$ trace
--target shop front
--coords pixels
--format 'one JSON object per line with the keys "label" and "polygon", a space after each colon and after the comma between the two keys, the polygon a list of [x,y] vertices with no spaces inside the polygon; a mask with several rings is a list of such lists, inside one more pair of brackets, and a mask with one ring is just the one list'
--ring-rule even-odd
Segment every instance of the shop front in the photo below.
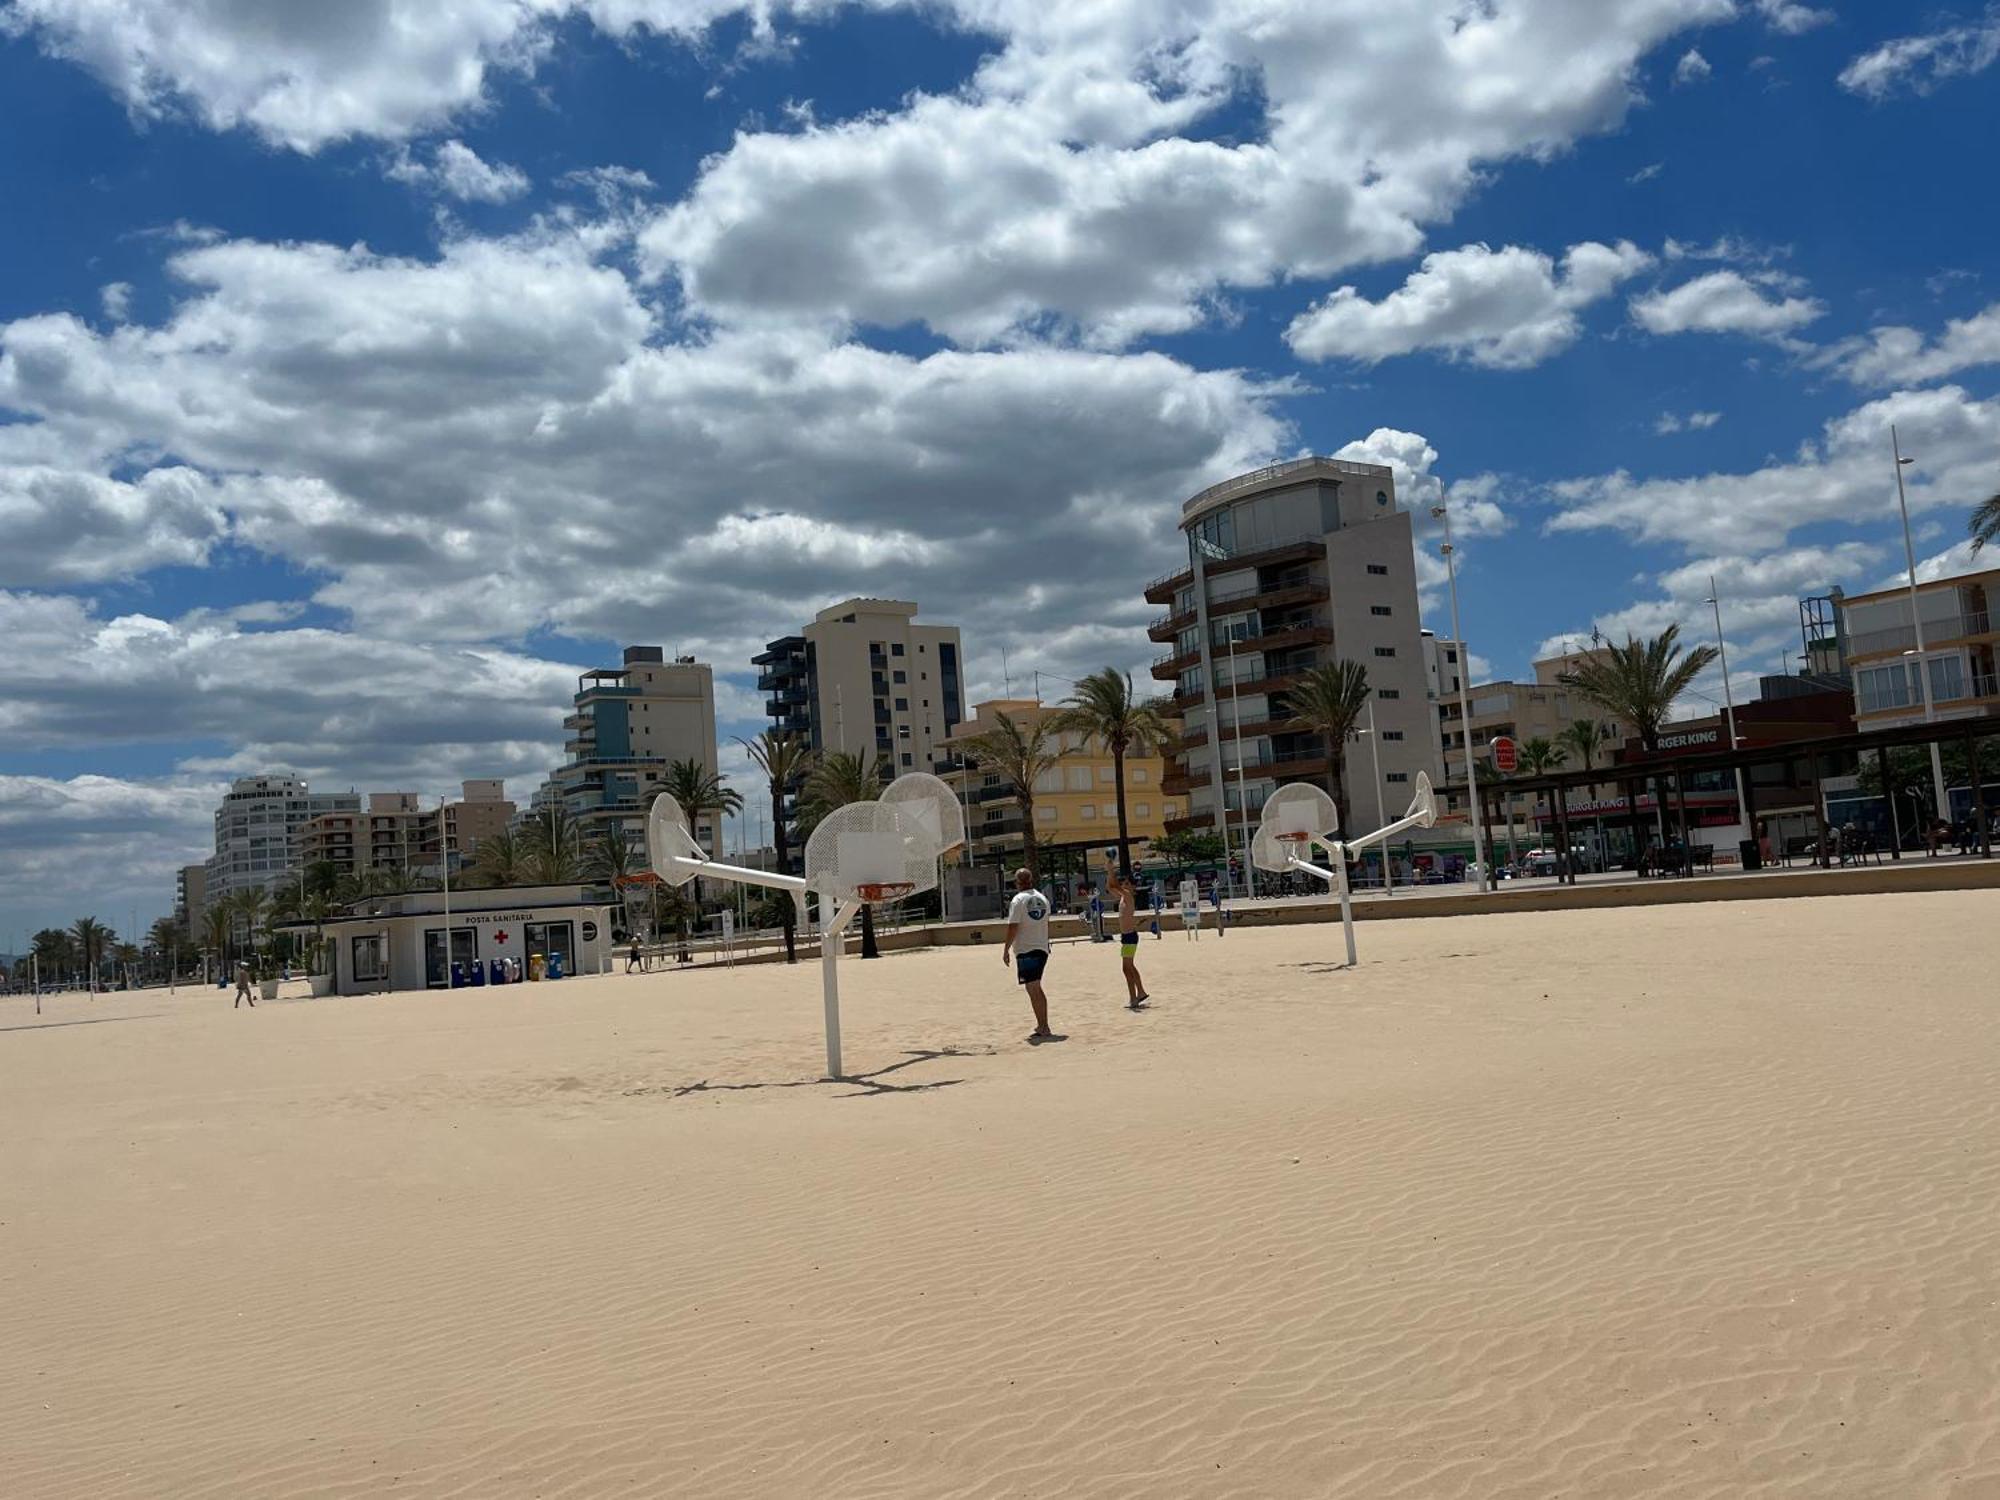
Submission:
{"label": "shop front", "polygon": [[610,907],[585,900],[581,885],[452,892],[448,908],[443,892],[409,893],[372,900],[366,910],[327,922],[333,993],[348,994],[529,982],[608,971],[610,956]]}

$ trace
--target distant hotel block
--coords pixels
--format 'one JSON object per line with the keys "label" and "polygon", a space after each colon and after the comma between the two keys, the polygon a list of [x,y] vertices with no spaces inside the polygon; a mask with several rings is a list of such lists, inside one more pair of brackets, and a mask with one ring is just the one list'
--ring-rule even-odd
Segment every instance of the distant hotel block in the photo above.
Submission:
{"label": "distant hotel block", "polygon": [[[622,666],[594,669],[581,675],[571,714],[565,718],[567,762],[556,770],[536,803],[557,797],[577,823],[586,845],[612,826],[620,827],[636,849],[644,846],[646,813],[670,762],[692,759],[711,775],[717,771],[717,735],[712,668],[685,655],[668,662],[662,647],[632,646],[624,649]],[[716,849],[719,828],[713,815],[702,814],[694,831],[705,848]]]}
{"label": "distant hotel block", "polygon": [[358,792],[312,793],[304,780],[288,775],[270,775],[236,780],[214,815],[215,854],[207,861],[205,887],[198,905],[212,906],[230,899],[239,892],[253,887],[270,890],[283,882],[300,861],[306,824],[323,813],[359,813],[361,802]]}
{"label": "distant hotel block", "polygon": [[[1253,818],[1276,786],[1298,780],[1325,784],[1330,768],[1325,741],[1292,722],[1289,692],[1305,672],[1343,657],[1366,668],[1379,740],[1380,784],[1374,783],[1375,758],[1366,744],[1347,747],[1342,813],[1347,827],[1363,831],[1403,812],[1418,771],[1440,776],[1435,678],[1456,675],[1459,643],[1440,643],[1420,630],[1411,516],[1398,506],[1391,469],[1316,456],[1271,466],[1212,486],[1185,502],[1180,526],[1188,539],[1189,562],[1148,586],[1145,598],[1168,609],[1150,625],[1151,638],[1170,647],[1153,665],[1153,675],[1174,688],[1174,711],[1186,721],[1162,790],[1188,805],[1169,826],[1217,830]],[[1240,713],[1244,775],[1239,795],[1235,735]]]}
{"label": "distant hotel block", "polygon": [[909,770],[929,770],[951,730],[965,718],[960,631],[954,626],[917,624],[918,604],[906,601],[854,598],[820,611],[802,633],[774,640],[754,660],[771,727],[800,734],[813,749],[876,756],[884,781]]}

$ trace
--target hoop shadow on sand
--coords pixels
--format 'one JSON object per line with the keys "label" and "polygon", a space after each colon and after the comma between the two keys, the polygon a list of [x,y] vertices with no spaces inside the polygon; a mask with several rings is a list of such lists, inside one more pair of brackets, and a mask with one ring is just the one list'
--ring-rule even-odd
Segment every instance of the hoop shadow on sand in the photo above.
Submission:
{"label": "hoop shadow on sand", "polygon": [[867,1072],[820,1078],[735,1083],[704,1080],[691,1084],[653,1086],[624,1090],[626,1098],[663,1094],[676,1099],[696,1094],[853,1086],[851,1091],[835,1094],[835,1098],[858,1098],[924,1093],[956,1086],[968,1081],[960,1077],[919,1082],[888,1081],[887,1076],[935,1060],[995,1055],[994,1050],[948,1048],[909,1050],[902,1059]]}

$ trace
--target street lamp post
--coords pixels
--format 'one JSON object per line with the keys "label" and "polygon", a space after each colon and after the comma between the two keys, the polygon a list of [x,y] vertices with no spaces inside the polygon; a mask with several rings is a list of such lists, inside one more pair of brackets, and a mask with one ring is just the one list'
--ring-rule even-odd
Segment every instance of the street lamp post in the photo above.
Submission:
{"label": "street lamp post", "polygon": [[1455,574],[1455,550],[1451,535],[1448,507],[1441,503],[1432,508],[1432,515],[1443,522],[1444,538],[1440,551],[1447,562],[1453,634],[1460,656],[1459,691],[1470,816],[1472,825],[1475,858],[1480,870],[1480,887],[1483,892],[1492,890],[1491,875],[1487,862],[1471,736],[1468,683],[1469,675],[1466,647],[1460,623]]}
{"label": "street lamp post", "polygon": [[[1234,655],[1238,627],[1232,627],[1228,635],[1228,654],[1236,762],[1239,815],[1244,835],[1244,871],[1248,898],[1255,899],[1254,863],[1251,857],[1251,831],[1248,818],[1244,778],[1244,761],[1241,733],[1240,703]],[[1225,840],[1225,857],[1228,852]]]}
{"label": "street lamp post", "polygon": [[[1901,521],[1906,553],[1906,563],[1920,696],[1926,724],[1936,723],[1935,708],[1929,682],[1924,635],[1919,606],[1913,545],[1902,469],[1914,460],[1901,454],[1897,430],[1892,423],[1891,430]],[[1929,745],[1934,795],[1934,817],[1945,818],[1948,806],[1940,749],[1936,740],[1932,739]]]}
{"label": "street lamp post", "polygon": [[[1386,826],[1387,822],[1379,755],[1379,736],[1376,731],[1372,694],[1367,703],[1367,728],[1356,732],[1369,738],[1377,808],[1377,829]],[[1393,895],[1392,852],[1385,843],[1381,850],[1385,894]]]}
{"label": "street lamp post", "polygon": [[[1711,576],[1711,594],[1706,600],[1713,608],[1724,691],[1725,718],[1730,750],[1733,755],[1739,746],[1733,711],[1733,694],[1730,684],[1725,642],[1719,608],[1719,597],[1713,573]],[[1742,769],[1739,764],[1734,770],[1739,825],[1743,824],[1746,837],[1754,837],[1754,831],[1748,827],[1747,810],[1748,806]]]}

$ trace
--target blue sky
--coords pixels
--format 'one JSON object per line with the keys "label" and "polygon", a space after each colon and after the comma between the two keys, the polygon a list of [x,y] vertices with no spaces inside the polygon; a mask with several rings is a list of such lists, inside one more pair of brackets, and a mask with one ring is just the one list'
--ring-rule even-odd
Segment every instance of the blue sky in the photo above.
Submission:
{"label": "blue sky", "polygon": [[[233,774],[294,768],[321,786],[442,791],[462,776],[505,775],[521,797],[555,758],[574,672],[645,640],[713,660],[725,722],[756,727],[748,654],[848,592],[903,594],[965,627],[974,697],[998,690],[1000,655],[1059,674],[1149,659],[1142,585],[1171,562],[1178,500],[1235,469],[1309,450],[1393,463],[1407,504],[1450,492],[1464,537],[1464,621],[1478,659],[1507,676],[1561,637],[1706,624],[1707,574],[1720,576],[1739,695],[1795,652],[1798,593],[1878,584],[1899,562],[1887,425],[1904,432],[1924,566],[1961,569],[1966,508],[2000,485],[2000,279],[1987,252],[2000,221],[1978,151],[2000,135],[2000,10],[1784,0],[1449,0],[1387,8],[1351,0],[1110,0],[1083,16],[1026,0],[513,0],[224,3],[0,0],[0,518],[0,623],[16,646],[0,677],[0,949],[25,929],[92,911],[121,925],[165,909],[174,865],[202,856],[215,790]],[[1432,536],[1418,559],[1433,625],[1444,619]]]}

